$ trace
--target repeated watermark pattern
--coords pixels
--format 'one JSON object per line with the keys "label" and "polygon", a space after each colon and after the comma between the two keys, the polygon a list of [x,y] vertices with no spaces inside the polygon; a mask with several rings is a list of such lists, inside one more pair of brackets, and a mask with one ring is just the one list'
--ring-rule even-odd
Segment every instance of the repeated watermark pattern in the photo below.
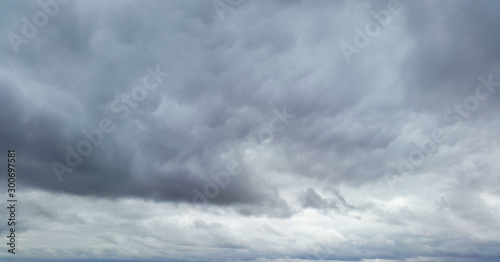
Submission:
{"label": "repeated watermark pattern", "polygon": [[20,35],[10,31],[6,36],[11,46],[16,53],[20,52],[19,51],[19,46],[22,44],[26,44],[32,39],[37,36],[39,30],[47,25],[49,21],[49,19],[55,17],[59,13],[60,9],[60,5],[68,4],[69,0],[40,0],[38,3],[42,10],[35,12],[30,19],[26,17],[22,17],[21,22],[22,20],[23,25],[21,26]]}
{"label": "repeated watermark pattern", "polygon": [[[235,150],[247,160],[253,159],[258,153],[263,151],[269,145],[274,141],[275,133],[282,132],[285,128],[296,115],[288,114],[285,106],[281,112],[275,108],[273,111],[274,117],[267,123],[258,126],[257,132],[253,132],[244,139],[242,143],[236,145],[232,145]],[[230,182],[231,176],[239,175],[242,171],[241,164],[235,160],[228,160],[222,169],[216,169],[208,174],[212,181],[210,181],[205,184],[202,191],[197,188],[193,188],[194,197],[193,198],[193,203],[198,204],[202,203],[207,204],[211,201],[208,200],[216,197],[220,194],[221,190],[228,186]]]}
{"label": "repeated watermark pattern", "polygon": [[349,63],[352,61],[351,56],[354,54],[358,54],[371,43],[372,39],[376,37],[380,34],[382,30],[388,26],[392,20],[392,16],[400,13],[403,9],[400,0],[390,0],[387,4],[386,9],[381,10],[377,12],[371,11],[370,12],[372,19],[365,24],[363,30],[358,27],[353,28],[356,33],[351,44],[345,42],[341,42],[339,46],[345,59]]}
{"label": "repeated watermark pattern", "polygon": [[[51,165],[54,172],[60,183],[63,181],[62,175],[66,173],[72,173],[74,168],[75,168],[82,164],[84,158],[89,156],[93,151],[93,147],[97,147],[104,141],[104,134],[111,134],[116,129],[112,119],[104,117],[98,122],[98,127],[90,130],[86,129],[81,130],[84,137],[86,138],[79,141],[75,146],[76,150],[68,144],[65,148],[66,150],[65,164],[55,161],[53,161]],[[138,104],[146,99],[148,93],[158,87],[163,82],[163,78],[169,75],[167,72],[161,72],[158,64],[154,70],[148,66],[144,69],[148,72],[142,79],[142,85],[139,85],[132,88],[129,93],[121,94],[120,98],[116,98],[110,105],[110,110],[117,115],[120,120],[124,120],[129,117],[131,110],[138,108]]]}
{"label": "repeated watermark pattern", "polygon": [[[447,142],[448,138],[446,131],[440,128],[436,127],[430,133],[429,137],[422,140],[414,141],[417,148],[409,153],[408,159],[401,156],[397,169],[397,173],[385,172],[384,178],[392,192],[395,192],[395,185],[403,181],[403,174],[413,174],[417,168],[421,166],[424,162],[425,158],[437,153],[439,146]],[[459,130],[463,121],[471,116],[471,113],[479,109],[481,101],[485,101],[495,92],[495,88],[500,86],[500,82],[494,82],[490,73],[487,78],[478,75],[479,84],[474,88],[474,94],[463,99],[462,103],[455,103],[452,107],[445,110],[442,116],[443,122],[447,124],[453,124],[453,130]],[[318,244],[313,251],[315,259],[325,259],[334,255],[336,251],[325,244]]]}
{"label": "repeated watermark pattern", "polygon": [[[402,176],[407,173],[411,175],[415,172],[415,169],[421,166],[426,158],[438,152],[438,147],[447,142],[448,138],[447,132],[440,128],[436,127],[431,132],[427,139],[414,141],[418,148],[410,152],[407,158],[401,157],[397,169],[398,173],[392,173],[388,172],[383,176],[390,187],[394,192],[394,186],[397,180],[402,180]],[[500,82],[494,82],[490,73],[487,78],[480,76],[478,78],[479,83],[474,90],[474,94],[467,97],[460,103],[456,103],[445,111],[442,116],[443,122],[447,124],[453,124],[453,129],[456,130],[461,128],[463,120],[469,118],[473,112],[479,109],[481,102],[489,98],[495,91],[495,87],[500,87]]]}

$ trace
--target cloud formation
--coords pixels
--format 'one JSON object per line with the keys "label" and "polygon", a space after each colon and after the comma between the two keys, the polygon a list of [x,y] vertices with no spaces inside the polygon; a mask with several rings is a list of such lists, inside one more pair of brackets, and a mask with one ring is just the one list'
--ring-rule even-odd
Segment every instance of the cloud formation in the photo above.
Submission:
{"label": "cloud formation", "polygon": [[[75,259],[80,260],[201,261],[495,261],[499,259],[500,182],[498,178],[500,149],[498,142],[500,87],[500,41],[495,32],[500,22],[497,13],[500,3],[491,0],[471,1],[259,1],[200,1],[91,1],[3,2],[0,11],[2,41],[0,59],[0,149],[16,148],[18,155],[20,213],[19,258],[30,261]],[[369,30],[369,43],[347,57],[342,42],[355,46]],[[33,22],[42,11],[47,15],[47,23]],[[32,22],[38,33],[26,38]],[[12,42],[13,33],[30,41]],[[390,23],[380,19],[390,12]],[[9,228],[2,226],[3,235]]]}

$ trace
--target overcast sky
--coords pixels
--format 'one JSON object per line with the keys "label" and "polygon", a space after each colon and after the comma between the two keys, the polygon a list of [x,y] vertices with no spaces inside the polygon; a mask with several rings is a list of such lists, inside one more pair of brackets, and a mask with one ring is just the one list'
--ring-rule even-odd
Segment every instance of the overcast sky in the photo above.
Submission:
{"label": "overcast sky", "polygon": [[[17,196],[16,255],[10,254],[2,241],[1,261],[229,261],[294,262],[329,261],[400,262],[467,262],[500,261],[500,118],[500,36],[500,1],[420,1],[412,0],[342,1],[189,0],[183,1],[6,1],[0,1],[0,149],[17,151]],[[8,210],[2,207],[1,238],[6,240]],[[0,182],[6,197],[7,175]]]}

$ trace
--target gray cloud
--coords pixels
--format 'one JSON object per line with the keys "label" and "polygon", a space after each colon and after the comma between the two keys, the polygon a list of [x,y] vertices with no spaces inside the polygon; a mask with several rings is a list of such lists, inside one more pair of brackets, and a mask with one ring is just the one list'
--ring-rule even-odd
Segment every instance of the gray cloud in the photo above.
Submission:
{"label": "gray cloud", "polygon": [[[22,215],[26,259],[108,259],[194,261],[298,261],[319,260],[357,261],[377,259],[392,261],[492,261],[498,258],[499,180],[495,175],[498,170],[498,91],[490,92],[486,99],[478,101],[477,109],[467,111],[467,117],[461,117],[456,108],[475,95],[483,77],[500,83],[496,1],[401,1],[402,10],[348,63],[338,44],[354,42],[358,34],[376,13],[387,8],[389,1],[264,1],[222,2],[232,8],[221,21],[211,1],[189,1],[72,1],[59,7],[59,11],[16,52],[6,36],[11,32],[22,36],[23,21],[44,9],[35,1],[0,3],[2,41],[0,59],[0,148],[15,148],[18,153],[19,185],[25,211]],[[55,161],[67,166],[67,146],[77,151],[78,142],[88,139],[83,132],[98,128],[103,118],[111,119],[114,128],[88,156],[59,182],[51,164]],[[126,105],[123,95],[130,95],[156,65],[168,75],[135,106]],[[294,115],[289,121],[275,122],[282,128],[266,141],[261,133],[277,119],[276,110]],[[428,154],[423,147],[438,127],[447,138]],[[241,173],[220,178],[228,163],[237,163]],[[54,239],[41,243],[34,240],[48,233],[49,226],[57,226]],[[425,155],[417,166],[411,156],[418,150]],[[78,235],[85,241],[80,248],[72,245]],[[116,105],[129,109],[125,119]],[[64,236],[71,233],[76,237],[63,241]]]}

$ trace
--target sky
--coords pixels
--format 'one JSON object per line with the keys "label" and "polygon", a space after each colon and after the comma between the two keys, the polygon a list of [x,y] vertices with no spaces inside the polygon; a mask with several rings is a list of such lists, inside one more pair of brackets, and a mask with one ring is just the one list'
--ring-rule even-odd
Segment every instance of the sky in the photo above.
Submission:
{"label": "sky", "polygon": [[[188,261],[323,262],[327,261],[392,262],[467,262],[500,261],[500,133],[500,49],[498,1],[404,0],[342,1],[258,0],[118,1],[28,0],[0,1],[0,147],[7,163],[7,150],[15,150],[16,168],[15,250],[2,242],[0,261]],[[10,209],[1,208],[0,236],[8,242]],[[0,180],[5,207],[9,205],[7,169]]]}

